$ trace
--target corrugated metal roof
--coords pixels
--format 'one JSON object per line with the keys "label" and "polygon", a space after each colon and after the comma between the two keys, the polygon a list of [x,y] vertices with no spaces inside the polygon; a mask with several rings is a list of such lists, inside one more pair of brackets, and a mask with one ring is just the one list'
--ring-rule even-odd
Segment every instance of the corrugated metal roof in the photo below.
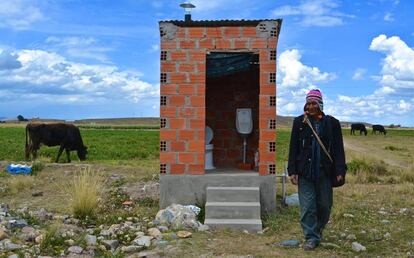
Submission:
{"label": "corrugated metal roof", "polygon": [[161,21],[158,23],[172,23],[177,26],[182,27],[212,27],[229,26],[227,27],[236,26],[240,26],[253,27],[257,26],[260,22],[267,21],[276,21],[280,24],[282,21],[282,19],[264,19],[262,20],[193,20],[189,21],[179,20],[171,20]]}

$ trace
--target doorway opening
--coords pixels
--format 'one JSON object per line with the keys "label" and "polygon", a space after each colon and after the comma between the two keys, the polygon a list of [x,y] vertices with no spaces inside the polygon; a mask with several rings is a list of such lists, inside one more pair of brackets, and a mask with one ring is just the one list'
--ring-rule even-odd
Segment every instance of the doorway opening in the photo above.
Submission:
{"label": "doorway opening", "polygon": [[216,169],[210,170],[213,172],[221,172],[238,171],[238,164],[243,162],[243,139],[236,129],[236,110],[239,108],[250,108],[252,116],[253,128],[252,132],[247,136],[247,145],[245,163],[252,164],[252,171],[253,167],[255,154],[259,146],[259,102],[260,84],[259,77],[260,73],[259,64],[259,54],[250,52],[212,52],[207,54],[206,83],[206,119],[205,124],[212,129],[213,135],[212,142],[213,164]]}

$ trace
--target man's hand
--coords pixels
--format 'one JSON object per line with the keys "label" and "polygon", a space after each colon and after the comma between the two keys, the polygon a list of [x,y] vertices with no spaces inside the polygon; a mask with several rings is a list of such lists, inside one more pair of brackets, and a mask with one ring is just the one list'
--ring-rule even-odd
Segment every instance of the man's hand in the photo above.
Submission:
{"label": "man's hand", "polygon": [[292,175],[291,174],[290,179],[292,183],[292,184],[297,185],[298,183],[298,175]]}
{"label": "man's hand", "polygon": [[343,176],[341,175],[337,175],[339,176],[336,176],[338,182],[342,181],[343,180]]}

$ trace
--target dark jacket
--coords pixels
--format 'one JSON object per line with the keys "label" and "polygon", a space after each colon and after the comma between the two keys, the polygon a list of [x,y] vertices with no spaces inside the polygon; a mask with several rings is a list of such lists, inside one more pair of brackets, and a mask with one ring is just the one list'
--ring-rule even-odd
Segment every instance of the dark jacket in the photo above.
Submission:
{"label": "dark jacket", "polygon": [[[312,139],[314,136],[312,130],[307,124],[303,122],[304,114],[295,118],[293,124],[292,128],[289,152],[288,169],[289,176],[294,174],[303,175],[310,167],[309,165],[311,160],[312,150]],[[346,171],[345,156],[342,136],[341,127],[339,121],[333,117],[328,115],[329,116],[324,116],[324,128],[320,138],[334,162],[333,165],[321,147],[321,165],[325,171],[327,171],[336,175],[345,175]]]}

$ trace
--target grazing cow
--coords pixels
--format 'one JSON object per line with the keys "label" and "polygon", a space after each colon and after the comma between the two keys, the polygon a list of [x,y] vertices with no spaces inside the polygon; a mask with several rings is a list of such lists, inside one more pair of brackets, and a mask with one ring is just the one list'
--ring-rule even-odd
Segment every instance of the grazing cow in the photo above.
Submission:
{"label": "grazing cow", "polygon": [[25,157],[27,161],[32,153],[33,159],[37,159],[37,152],[41,144],[48,146],[60,146],[60,148],[55,162],[58,162],[61,155],[64,149],[66,152],[68,162],[71,162],[70,157],[70,151],[76,150],[78,156],[80,160],[86,160],[87,148],[83,143],[79,128],[78,128],[72,124],[60,123],[29,123],[26,127],[26,134]]}
{"label": "grazing cow", "polygon": [[351,124],[351,135],[355,135],[355,131],[358,130],[360,131],[360,135],[361,135],[363,131],[365,135],[367,135],[367,131],[365,125],[361,123],[354,123],[356,124]]}
{"label": "grazing cow", "polygon": [[373,125],[372,128],[372,134],[376,134],[378,130],[379,134],[384,134],[385,136],[387,132],[386,131],[384,127],[385,126],[379,125]]}

